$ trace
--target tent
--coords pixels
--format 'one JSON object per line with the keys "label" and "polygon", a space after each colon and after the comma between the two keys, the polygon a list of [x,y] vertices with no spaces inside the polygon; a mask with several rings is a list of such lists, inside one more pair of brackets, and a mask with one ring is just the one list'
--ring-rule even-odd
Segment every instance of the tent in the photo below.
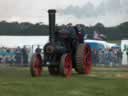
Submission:
{"label": "tent", "polygon": [[43,45],[47,43],[48,41],[48,36],[0,36],[0,47],[7,47],[12,48],[13,46],[13,48],[18,46],[23,47],[25,45],[31,45],[29,46],[36,45]]}
{"label": "tent", "polygon": [[122,64],[124,65],[128,65],[128,57],[126,53],[125,47],[127,47],[128,49],[128,39],[124,39],[126,40],[121,40],[121,45],[122,57]]}

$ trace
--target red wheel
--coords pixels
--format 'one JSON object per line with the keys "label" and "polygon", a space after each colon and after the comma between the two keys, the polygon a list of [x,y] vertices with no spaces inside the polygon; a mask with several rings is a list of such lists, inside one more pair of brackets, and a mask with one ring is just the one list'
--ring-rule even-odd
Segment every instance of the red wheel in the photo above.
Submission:
{"label": "red wheel", "polygon": [[78,73],[81,74],[89,74],[91,72],[92,66],[92,62],[91,49],[88,44],[80,44],[77,49],[76,56],[76,64],[75,68]]}
{"label": "red wheel", "polygon": [[84,67],[85,74],[90,74],[91,72],[92,66],[92,62],[91,49],[88,44],[86,44],[84,50],[84,60],[83,58],[84,62],[83,60],[84,65],[83,63]]}
{"label": "red wheel", "polygon": [[71,78],[70,77],[72,74],[72,59],[71,54],[65,54],[61,56],[60,67],[59,65],[60,73],[60,74],[66,76],[67,78]]}
{"label": "red wheel", "polygon": [[42,70],[42,66],[41,66],[43,62],[42,59],[41,55],[39,54],[34,54],[31,59],[30,69],[31,71],[31,75],[34,77],[41,76]]}

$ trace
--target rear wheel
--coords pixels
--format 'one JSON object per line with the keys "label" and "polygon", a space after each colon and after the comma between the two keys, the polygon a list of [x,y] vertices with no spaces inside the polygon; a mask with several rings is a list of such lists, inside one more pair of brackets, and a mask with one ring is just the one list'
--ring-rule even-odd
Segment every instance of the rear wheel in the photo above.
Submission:
{"label": "rear wheel", "polygon": [[30,66],[30,71],[32,76],[35,77],[41,76],[42,72],[42,65],[43,61],[41,55],[39,54],[34,54],[31,59]]}
{"label": "rear wheel", "polygon": [[60,74],[67,77],[68,79],[72,74],[72,59],[71,54],[67,53],[65,55],[64,53],[61,57],[59,69],[60,70]]}
{"label": "rear wheel", "polygon": [[78,73],[81,74],[89,74],[91,72],[92,66],[92,62],[91,49],[88,44],[80,44],[77,49],[76,56],[76,64],[75,68]]}

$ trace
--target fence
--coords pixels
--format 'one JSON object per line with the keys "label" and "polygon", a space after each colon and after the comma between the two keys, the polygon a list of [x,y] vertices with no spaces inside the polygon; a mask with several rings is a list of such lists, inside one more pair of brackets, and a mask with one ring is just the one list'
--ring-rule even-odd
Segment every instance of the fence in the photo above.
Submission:
{"label": "fence", "polygon": [[[40,46],[40,47],[42,50],[43,53],[43,45],[26,45],[24,47],[20,48],[21,47],[13,48],[9,48],[1,47],[0,50],[0,64],[7,64],[19,66],[24,66],[22,65],[28,66],[32,56],[33,53],[34,55],[35,49],[39,46]],[[123,55],[121,51],[122,50],[116,49],[108,49],[104,50],[100,49],[98,50],[92,49],[92,57],[93,65],[96,66],[111,66],[109,67],[121,66],[122,64],[122,55]]]}
{"label": "fence", "polygon": [[28,66],[31,59],[32,54],[34,54],[35,50],[37,47],[38,46],[40,46],[41,49],[43,49],[43,46],[41,45],[24,45],[24,47],[20,48],[22,47],[13,48],[1,47],[0,50],[0,64],[7,64],[19,66]]}

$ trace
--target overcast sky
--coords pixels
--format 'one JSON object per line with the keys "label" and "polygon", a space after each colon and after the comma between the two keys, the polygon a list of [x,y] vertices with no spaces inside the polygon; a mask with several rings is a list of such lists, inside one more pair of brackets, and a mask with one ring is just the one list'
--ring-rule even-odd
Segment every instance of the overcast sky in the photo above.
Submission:
{"label": "overcast sky", "polygon": [[73,24],[82,23],[88,25],[93,25],[97,23],[98,22],[100,22],[107,26],[112,26],[117,25],[122,22],[127,21],[128,21],[128,0],[0,0],[0,20],[15,21],[23,22],[28,21],[33,23],[40,22],[48,23],[47,10],[51,8],[54,8],[58,10],[57,15],[57,24],[67,24],[68,22],[72,22]]}

